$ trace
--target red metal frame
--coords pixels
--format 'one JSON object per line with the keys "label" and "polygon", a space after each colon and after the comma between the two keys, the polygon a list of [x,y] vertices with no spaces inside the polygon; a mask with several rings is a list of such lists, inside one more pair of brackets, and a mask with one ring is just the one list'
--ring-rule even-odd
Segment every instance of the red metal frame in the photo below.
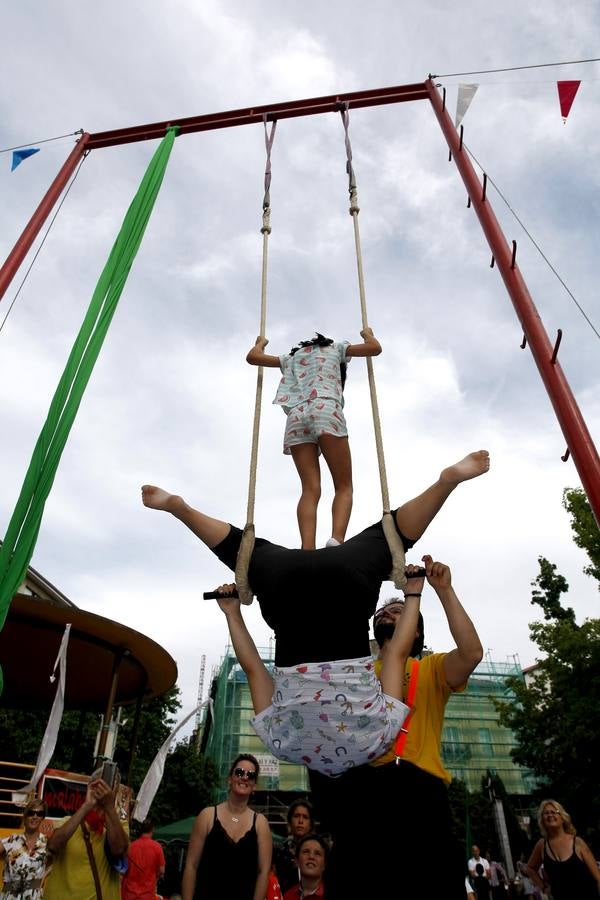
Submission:
{"label": "red metal frame", "polygon": [[547,391],[582,483],[597,520],[600,525],[600,460],[591,436],[564,374],[556,359],[554,348],[548,337],[534,303],[514,259],[514,251],[507,242],[470,160],[434,83],[430,79],[426,84],[432,105],[482,228],[515,309],[539,372]]}
{"label": "red metal frame", "polygon": [[33,243],[36,237],[86,150],[90,135],[85,132],[78,141],[52,183],[0,270],[0,300],[1,300]]}
{"label": "red metal frame", "polygon": [[560,366],[556,361],[557,345],[553,348],[515,261],[514,250],[510,249],[485,194],[485,188],[479,180],[437,89],[432,80],[421,83],[300,100],[192,117],[92,134],[85,133],[77,143],[0,270],[0,295],[1,299],[81,157],[89,150],[121,144],[162,138],[169,126],[178,126],[181,134],[338,111],[346,102],[352,109],[415,100],[429,99],[465,185],[507,289],[554,409],[596,519],[600,525],[600,459],[583,418]]}

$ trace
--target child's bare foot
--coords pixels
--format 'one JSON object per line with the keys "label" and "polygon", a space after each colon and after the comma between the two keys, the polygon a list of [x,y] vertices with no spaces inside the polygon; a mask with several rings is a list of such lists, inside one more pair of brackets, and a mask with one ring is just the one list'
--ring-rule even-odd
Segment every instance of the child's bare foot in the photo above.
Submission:
{"label": "child's bare foot", "polygon": [[455,464],[443,470],[439,480],[447,484],[455,485],[483,474],[489,470],[490,464],[490,457],[488,451],[484,450],[480,450],[471,453]]}
{"label": "child's bare foot", "polygon": [[151,485],[142,485],[142,501],[145,506],[152,509],[174,512],[175,508],[183,502],[181,497],[171,494],[157,486]]}

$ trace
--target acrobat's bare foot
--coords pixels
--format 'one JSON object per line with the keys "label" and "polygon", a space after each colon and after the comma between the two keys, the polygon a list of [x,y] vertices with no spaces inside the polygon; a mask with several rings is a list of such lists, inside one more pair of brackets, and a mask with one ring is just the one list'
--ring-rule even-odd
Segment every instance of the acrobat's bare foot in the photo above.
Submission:
{"label": "acrobat's bare foot", "polygon": [[484,450],[480,450],[471,453],[466,456],[460,461],[449,467],[443,470],[440,476],[440,481],[450,485],[456,485],[462,482],[479,476],[487,472],[490,466],[490,457],[488,451]]}
{"label": "acrobat's bare foot", "polygon": [[175,513],[178,507],[182,505],[183,499],[177,495],[171,494],[157,486],[151,485],[142,485],[142,501],[145,506],[152,509],[161,510]]}

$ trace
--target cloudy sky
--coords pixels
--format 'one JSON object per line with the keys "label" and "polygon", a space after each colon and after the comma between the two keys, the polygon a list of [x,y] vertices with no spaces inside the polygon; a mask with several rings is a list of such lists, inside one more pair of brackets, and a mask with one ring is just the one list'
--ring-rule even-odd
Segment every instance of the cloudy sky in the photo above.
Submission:
{"label": "cloudy sky", "polygon": [[[243,359],[259,330],[260,269],[264,142],[261,125],[184,136],[176,141],[161,193],[63,456],[31,564],[79,606],[130,625],[161,643],[176,658],[185,711],[195,704],[201,655],[207,655],[207,679],[226,647],[223,614],[200,594],[229,578],[228,573],[176,520],[141,507],[140,485],[151,481],[181,494],[208,514],[244,524],[256,372]],[[580,485],[573,463],[560,461],[566,446],[529,351],[519,349],[522,333],[461,182],[427,101],[355,110],[351,122],[370,323],[385,347],[375,364],[392,503],[397,505],[429,485],[443,466],[478,448],[490,449],[492,470],[455,493],[410,559],[427,552],[452,565],[455,586],[493,659],[533,663],[537,649],[529,642],[530,588],[540,554],[555,562],[572,587],[568,598],[580,619],[597,613],[598,587],[582,574],[586,556],[574,546],[561,500],[563,487]],[[593,0],[543,3],[419,2],[198,2],[143,0],[96,3],[22,0],[3,9],[0,42],[4,88],[0,97],[0,149],[85,129],[90,132],[287,100],[422,81],[431,73],[440,75],[593,58],[600,47],[600,16]],[[481,85],[464,122],[466,142],[599,329],[598,260],[600,71],[598,63],[440,79],[454,112],[459,81]],[[0,334],[0,531],[4,532],[54,390],[127,207],[157,145],[152,141],[92,152],[87,159]],[[316,329],[339,339],[359,340],[360,317],[351,219],[348,215],[343,132],[338,115],[282,120],[273,147],[272,221],[267,328],[272,352],[283,352]],[[494,190],[488,194],[508,239],[519,241],[518,261],[551,340],[562,327],[561,362],[595,441],[600,433],[599,339]],[[297,547],[295,513],[298,485],[292,462],[280,452],[285,416],[271,404],[278,373],[266,370],[256,509],[257,534]],[[74,142],[68,138],[50,143],[10,174],[10,154],[0,155],[0,256],[4,259]],[[381,516],[381,502],[364,362],[355,359],[350,368],[345,402],[356,475],[352,534]],[[422,598],[429,645],[441,650],[452,643],[432,592]],[[556,79],[583,80],[566,125],[559,114]],[[325,473],[318,541],[328,538],[331,482]],[[247,610],[249,625],[263,646],[271,637],[255,604]],[[27,262],[0,305],[0,322],[18,290]]]}

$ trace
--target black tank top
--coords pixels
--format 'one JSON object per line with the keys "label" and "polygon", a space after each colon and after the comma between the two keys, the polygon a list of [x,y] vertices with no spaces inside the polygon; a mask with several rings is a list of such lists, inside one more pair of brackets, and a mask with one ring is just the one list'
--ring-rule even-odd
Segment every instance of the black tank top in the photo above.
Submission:
{"label": "black tank top", "polygon": [[593,900],[597,900],[598,894],[596,883],[586,864],[576,853],[574,836],[571,856],[562,861],[557,859],[548,841],[544,840],[544,855],[543,860],[544,870],[550,883],[554,900]]}
{"label": "black tank top", "polygon": [[258,840],[256,830],[256,811],[254,814],[251,828],[237,841],[233,841],[222,825],[217,816],[217,809],[215,805],[213,825],[206,838],[201,859],[198,866],[194,900],[215,900],[220,897],[230,900],[252,900],[256,884],[258,869]]}

